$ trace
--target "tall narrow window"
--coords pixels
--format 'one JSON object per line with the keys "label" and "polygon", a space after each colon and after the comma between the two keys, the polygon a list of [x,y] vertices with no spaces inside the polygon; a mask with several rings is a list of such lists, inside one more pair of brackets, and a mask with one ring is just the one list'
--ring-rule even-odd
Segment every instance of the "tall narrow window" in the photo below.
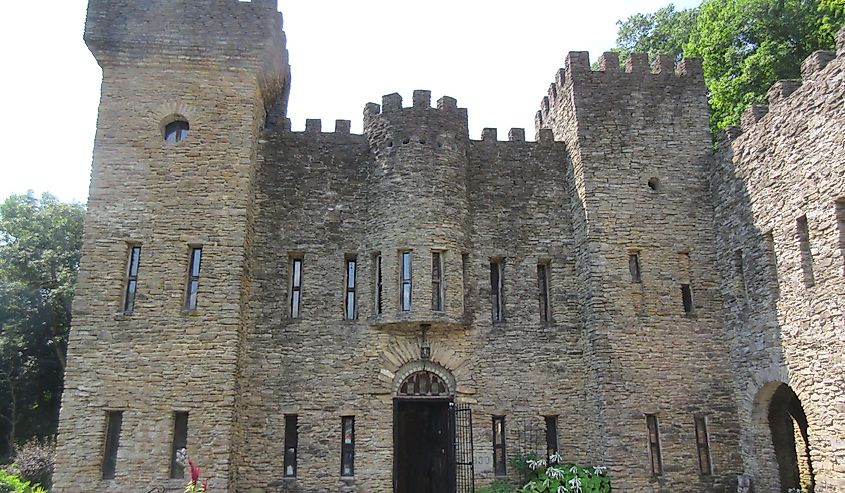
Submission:
{"label": "tall narrow window", "polygon": [[382,258],[381,254],[376,254],[373,265],[375,270],[374,273],[375,284],[374,291],[374,311],[376,315],[381,315],[383,306],[382,297],[383,288],[382,265]]}
{"label": "tall narrow window", "polygon": [[641,283],[641,277],[640,262],[639,253],[631,253],[629,256],[629,270],[631,278],[631,283]]}
{"label": "tall narrow window", "polygon": [[102,468],[102,479],[114,479],[116,472],[116,466],[122,422],[122,411],[111,411],[107,413],[104,449]]}
{"label": "tall narrow window", "polygon": [[494,471],[496,476],[506,476],[507,474],[506,463],[507,465],[506,450],[505,423],[505,416],[493,416],[493,455]]}
{"label": "tall narrow window", "polygon": [[737,249],[734,253],[734,267],[736,280],[736,284],[738,292],[741,296],[747,296],[747,288],[744,262],[745,264],[745,257],[742,249]]}
{"label": "tall narrow window", "polygon": [[711,461],[709,439],[707,429],[706,418],[703,416],[698,416],[694,418],[700,471],[702,475],[708,475],[712,474],[712,465]]}
{"label": "tall narrow window", "polygon": [[646,416],[649,444],[649,448],[651,468],[652,475],[658,476],[662,474],[662,460],[661,456],[659,435],[658,420],[656,415],[648,414]]}
{"label": "tall narrow window", "polygon": [[838,234],[838,244],[841,257],[845,260],[845,197],[838,199],[835,203],[835,209]]}
{"label": "tall narrow window", "polygon": [[357,274],[357,258],[346,258],[346,277],[345,300],[345,318],[348,320],[354,320],[357,318],[356,307],[357,303],[356,296]]}
{"label": "tall narrow window", "polygon": [[503,265],[502,261],[491,261],[490,266],[490,273],[492,300],[492,320],[496,322],[504,320],[503,280]]}
{"label": "tall narrow window", "polygon": [[131,314],[134,310],[135,301],[137,286],[139,265],[141,249],[141,245],[131,245],[127,271],[127,278],[123,309],[125,314]]}
{"label": "tall narrow window", "polygon": [[683,307],[685,314],[692,314],[694,309],[692,293],[691,288],[689,284],[681,284],[681,294]]}
{"label": "tall narrow window", "polygon": [[189,263],[189,273],[185,301],[185,309],[190,311],[197,310],[199,280],[200,276],[200,268],[202,252],[202,247],[193,247],[191,249]]}
{"label": "tall narrow window", "polygon": [[184,466],[186,458],[187,444],[188,420],[188,412],[174,412],[174,427],[171,460],[171,470],[170,477],[173,479],[180,479],[184,478]]}
{"label": "tall narrow window", "polygon": [[342,418],[342,433],[341,456],[341,476],[346,477],[354,477],[355,438],[355,434],[354,417],[350,416],[346,416]]}
{"label": "tall narrow window", "polygon": [[441,252],[432,252],[432,304],[431,309],[435,311],[444,311],[444,293],[443,270],[443,256]]}
{"label": "tall narrow window", "polygon": [[462,268],[462,277],[463,303],[464,311],[467,312],[468,298],[468,293],[470,288],[469,275],[469,256],[466,252],[461,254]]}
{"label": "tall narrow window", "polygon": [[549,275],[550,267],[548,263],[539,263],[537,266],[538,290],[539,298],[541,323],[549,323],[551,320],[551,313],[549,295]]}
{"label": "tall narrow window", "polygon": [[400,289],[400,307],[402,311],[411,311],[412,291],[412,276],[411,251],[403,251],[401,254],[401,273],[400,280],[401,284]]}
{"label": "tall narrow window", "polygon": [[297,459],[298,437],[298,415],[285,415],[284,455],[284,477],[296,477],[297,473]]}
{"label": "tall narrow window", "polygon": [[797,219],[796,226],[799,243],[801,264],[805,287],[812,287],[815,283],[813,268],[813,260],[810,243],[809,231],[807,218],[806,215]]}
{"label": "tall narrow window", "polygon": [[291,263],[290,306],[290,318],[300,318],[301,312],[302,280],[302,266],[303,260],[300,256],[291,258]]}
{"label": "tall narrow window", "polygon": [[558,416],[545,416],[546,434],[546,438],[547,458],[559,452],[558,435],[557,426]]}
{"label": "tall narrow window", "polygon": [[778,275],[777,256],[774,238],[774,232],[770,230],[763,235],[764,242],[764,246],[766,250],[768,275],[770,275],[772,280],[777,287],[778,283]]}

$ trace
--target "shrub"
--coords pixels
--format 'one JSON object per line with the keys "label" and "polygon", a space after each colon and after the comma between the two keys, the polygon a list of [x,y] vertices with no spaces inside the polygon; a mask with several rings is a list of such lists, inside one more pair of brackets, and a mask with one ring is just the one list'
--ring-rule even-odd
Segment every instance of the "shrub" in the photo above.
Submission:
{"label": "shrub", "polygon": [[569,464],[562,464],[560,455],[555,454],[548,459],[530,460],[526,463],[529,468],[536,476],[524,485],[520,492],[525,493],[610,493],[611,487],[609,478],[604,467],[595,467],[591,469]]}
{"label": "shrub", "polygon": [[0,469],[0,493],[48,493],[47,490],[40,486],[41,485],[34,484],[21,478],[17,475]]}
{"label": "shrub", "polygon": [[33,439],[24,443],[17,453],[14,464],[21,478],[32,483],[39,483],[48,487],[51,483],[54,465],[55,447],[55,443],[50,440],[41,441]]}

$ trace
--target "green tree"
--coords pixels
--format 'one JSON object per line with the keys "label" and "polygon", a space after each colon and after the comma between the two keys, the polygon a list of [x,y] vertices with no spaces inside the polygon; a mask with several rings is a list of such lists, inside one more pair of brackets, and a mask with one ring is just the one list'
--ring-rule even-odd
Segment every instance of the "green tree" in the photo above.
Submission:
{"label": "green tree", "polygon": [[670,53],[680,59],[681,55],[703,57],[705,81],[710,94],[711,128],[714,132],[738,123],[742,113],[748,104],[765,102],[766,93],[773,83],[781,79],[800,78],[800,63],[815,50],[834,49],[834,37],[845,21],[845,0],[705,0],[699,8],[678,11],[670,4],[654,13],[633,15],[620,23],[616,50],[624,56],[633,51],[656,53]]}
{"label": "green tree", "polygon": [[672,54],[676,59],[680,59],[683,53],[683,48],[689,40],[691,33],[696,25],[698,9],[675,10],[675,6],[671,3],[653,13],[639,13],[631,16],[624,21],[618,21],[617,45],[614,51],[620,53],[621,60],[625,60],[631,52],[647,53],[651,56],[659,54]]}
{"label": "green tree", "polygon": [[53,196],[45,193],[39,200],[30,192],[25,195],[12,195],[0,205],[0,432],[0,454],[8,456],[14,452],[14,444],[35,437],[44,437],[56,433],[70,319],[70,311],[80,254],[84,209],[82,205],[61,203]]}
{"label": "green tree", "polygon": [[718,130],[738,123],[742,112],[749,104],[765,102],[766,93],[773,83],[780,79],[800,78],[800,63],[813,51],[832,48],[834,44],[833,36],[825,32],[841,24],[841,15],[824,21],[826,9],[815,0],[707,0],[701,5],[696,28],[693,32],[685,50],[688,55],[704,58],[704,72],[710,93],[711,129]]}

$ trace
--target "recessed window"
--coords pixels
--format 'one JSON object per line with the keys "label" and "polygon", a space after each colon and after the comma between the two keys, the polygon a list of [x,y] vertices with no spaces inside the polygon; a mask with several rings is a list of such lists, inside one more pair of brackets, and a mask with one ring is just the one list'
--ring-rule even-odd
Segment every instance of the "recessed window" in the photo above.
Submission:
{"label": "recessed window", "polygon": [[641,283],[640,257],[639,253],[630,253],[629,256],[629,270],[631,278],[631,283]]}
{"label": "recessed window", "polygon": [[375,284],[374,289],[374,311],[375,315],[381,315],[383,310],[382,294],[383,290],[382,261],[382,257],[380,253],[375,255],[373,260]]}
{"label": "recessed window", "polygon": [[290,314],[290,318],[300,318],[301,314],[302,286],[302,271],[303,259],[300,257],[292,257],[290,265],[291,278],[289,302]]}
{"label": "recessed window", "polygon": [[557,428],[558,416],[545,416],[546,432],[546,436],[547,458],[559,452],[558,433]]}
{"label": "recessed window", "polygon": [[140,259],[141,247],[140,245],[131,245],[127,269],[127,274],[126,287],[124,295],[124,303],[123,310],[125,314],[131,314],[134,310],[135,300],[137,288],[139,264]]}
{"label": "recessed window", "polygon": [[700,471],[702,475],[708,475],[712,474],[712,463],[710,453],[709,437],[708,437],[706,417],[702,416],[698,416],[694,418],[697,445]]}
{"label": "recessed window", "polygon": [[346,477],[354,476],[355,439],[355,425],[353,416],[346,416],[342,418],[342,432],[341,455],[341,476]]}
{"label": "recessed window", "polygon": [[176,120],[166,125],[164,135],[166,143],[174,144],[187,139],[189,130],[189,123],[185,120]]}
{"label": "recessed window", "polygon": [[548,323],[551,321],[551,313],[549,295],[549,279],[550,265],[547,263],[539,263],[537,266],[538,292],[541,322]]}
{"label": "recessed window", "polygon": [[503,279],[503,262],[500,260],[493,260],[490,264],[491,299],[492,309],[492,320],[496,322],[504,321]]}
{"label": "recessed window", "polygon": [[284,477],[296,477],[297,473],[297,459],[298,437],[298,415],[285,415],[284,456]]}
{"label": "recessed window", "polygon": [[187,448],[188,416],[188,412],[174,412],[174,428],[171,459],[171,479],[180,479],[184,478],[186,454]]}
{"label": "recessed window", "polygon": [[122,422],[122,411],[108,411],[106,418],[106,424],[104,450],[102,469],[102,479],[114,479],[116,474],[116,466]]}
{"label": "recessed window", "polygon": [[193,311],[197,309],[198,303],[198,287],[200,276],[200,270],[202,251],[202,247],[193,247],[190,252],[189,265],[189,273],[184,308],[189,311]]}
{"label": "recessed window", "polygon": [[799,217],[796,221],[796,226],[799,243],[801,265],[805,287],[811,287],[815,285],[813,259],[811,249],[808,223],[806,215]]}
{"label": "recessed window", "polygon": [[693,305],[693,300],[691,288],[689,284],[681,284],[681,291],[683,308],[685,313],[689,314],[693,313],[694,306]]}
{"label": "recessed window", "polygon": [[411,251],[404,251],[400,253],[401,263],[400,267],[401,273],[400,280],[401,284],[400,289],[400,307],[402,311],[411,311],[412,302],[412,265],[411,260],[412,258]]}
{"label": "recessed window", "polygon": [[745,272],[745,255],[742,249],[737,249],[734,253],[734,268],[737,291],[740,296],[747,296],[747,288]]}
{"label": "recessed window", "polygon": [[431,309],[434,311],[444,311],[444,295],[443,262],[443,252],[432,252],[432,302]]}
{"label": "recessed window", "polygon": [[646,416],[649,443],[649,447],[651,470],[652,475],[657,476],[662,475],[662,460],[660,446],[658,419],[656,415],[648,414]]}
{"label": "recessed window", "polygon": [[357,317],[356,305],[357,305],[356,295],[357,283],[357,259],[353,257],[346,259],[346,277],[345,300],[345,318],[348,320],[355,320]]}
{"label": "recessed window", "polygon": [[496,476],[507,476],[506,440],[505,431],[505,416],[493,416],[493,454],[494,472]]}

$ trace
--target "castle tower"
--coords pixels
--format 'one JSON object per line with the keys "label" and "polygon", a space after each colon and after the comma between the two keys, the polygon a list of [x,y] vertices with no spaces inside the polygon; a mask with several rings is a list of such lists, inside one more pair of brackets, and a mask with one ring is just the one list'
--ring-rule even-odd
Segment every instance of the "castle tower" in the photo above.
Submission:
{"label": "castle tower", "polygon": [[598,71],[591,70],[587,53],[570,53],[536,119],[538,129],[551,127],[557,140],[565,141],[572,160],[572,214],[578,253],[576,262],[589,391],[601,455],[593,458],[614,471],[614,487],[624,490],[707,491],[730,479],[739,470],[737,426],[731,388],[730,360],[726,352],[714,243],[715,231],[708,184],[711,149],[706,91],[700,61],[687,59],[676,68],[673,59],[660,55],[651,67],[644,54],[632,54],[625,69],[620,69],[617,54],[604,54]]}
{"label": "castle tower", "polygon": [[[365,128],[374,162],[370,179],[370,210],[379,212],[371,216],[368,227],[372,250],[381,251],[382,293],[382,305],[377,324],[424,323],[459,325],[464,324],[464,306],[462,253],[468,251],[471,226],[467,187],[469,141],[466,109],[458,109],[456,99],[448,97],[439,98],[436,108],[432,108],[430,91],[414,91],[412,107],[403,108],[400,94],[385,95],[382,106],[370,103],[365,109]],[[408,265],[401,265],[410,258],[410,270],[417,279],[430,279],[440,275],[440,293],[435,292],[435,283],[415,282],[405,294],[395,291],[403,289],[402,277],[407,273]]]}
{"label": "castle tower", "polygon": [[174,460],[174,449],[185,447],[200,465],[215,491],[230,491],[239,433],[236,418],[240,348],[247,321],[245,305],[250,292],[250,258],[257,137],[269,111],[284,112],[290,79],[281,18],[274,0],[145,0],[90,0],[84,38],[104,72],[83,251],[73,316],[59,434],[55,492],[142,491],[161,485],[174,488],[184,485],[183,473]]}

